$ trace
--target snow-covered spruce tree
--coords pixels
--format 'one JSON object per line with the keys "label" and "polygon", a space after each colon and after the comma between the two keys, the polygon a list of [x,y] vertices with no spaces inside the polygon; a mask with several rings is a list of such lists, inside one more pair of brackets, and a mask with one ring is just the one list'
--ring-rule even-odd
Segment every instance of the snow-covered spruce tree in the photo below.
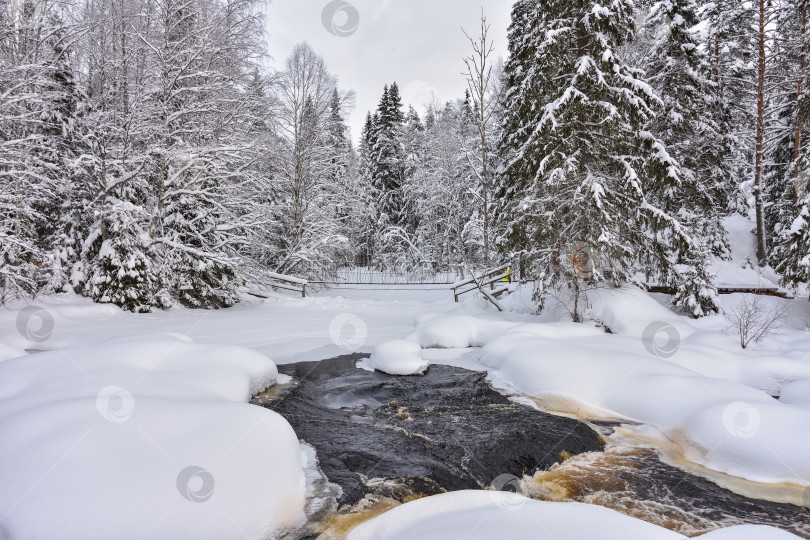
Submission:
{"label": "snow-covered spruce tree", "polygon": [[431,250],[431,243],[436,237],[424,234],[427,216],[425,210],[427,201],[436,195],[437,186],[426,186],[423,181],[425,177],[427,150],[424,125],[413,107],[409,107],[401,128],[400,134],[403,160],[402,182],[399,189],[401,198],[401,213],[408,218],[399,225],[390,224],[380,231],[382,251],[386,265],[391,268],[400,269],[421,269],[430,271],[436,268],[437,261]]}
{"label": "snow-covered spruce tree", "polygon": [[408,251],[409,237],[413,230],[413,224],[404,208],[403,187],[405,180],[405,152],[402,137],[404,114],[397,84],[393,82],[390,87],[386,85],[376,111],[373,117],[373,145],[370,156],[373,187],[379,194],[377,213],[376,263],[394,267],[400,255]]}
{"label": "snow-covered spruce tree", "polygon": [[[796,144],[799,93],[797,87],[801,78],[801,66],[802,38],[800,30],[802,15],[798,5],[788,2],[780,12],[778,23],[780,40],[772,45],[780,49],[779,54],[775,54],[770,69],[773,79],[782,83],[774,87],[770,98],[773,112],[770,125],[773,141],[768,150],[763,173],[767,204],[764,210],[770,263],[775,268],[785,260],[781,235],[790,229],[797,214],[798,194],[796,190],[797,177]],[[801,128],[798,133],[801,142]]]}
{"label": "snow-covered spruce tree", "polygon": [[[709,79],[705,58],[694,30],[699,23],[695,0],[664,0],[654,4],[645,21],[646,37],[651,40],[651,49],[644,55],[643,68],[649,75],[649,82],[663,102],[663,109],[647,124],[647,129],[665,144],[667,150],[680,165],[681,187],[675,195],[655,202],[675,216],[694,233],[693,238],[701,243],[715,255],[726,258],[730,255],[727,236],[722,220],[729,205],[727,185],[733,180],[724,156],[731,152],[732,142],[714,117],[719,110],[718,85]],[[655,200],[656,192],[650,192],[648,198]]]}
{"label": "snow-covered spruce tree", "polygon": [[[148,312],[153,307],[166,307],[166,300],[158,297],[159,284],[148,234],[148,212],[143,205],[149,200],[147,182],[142,175],[144,163],[137,164],[126,159],[115,159],[123,149],[114,145],[106,146],[110,142],[110,135],[99,129],[91,147],[97,157],[92,160],[92,171],[89,183],[77,182],[72,185],[67,211],[64,215],[68,233],[85,234],[79,256],[71,271],[70,282],[74,289],[99,303],[113,303],[125,309],[137,312]],[[88,218],[89,222],[85,224],[77,220]]]}
{"label": "snow-covered spruce tree", "polygon": [[66,261],[70,261],[76,248],[77,238],[81,238],[81,250],[71,269],[70,282],[74,289],[98,302],[114,303],[126,309],[141,312],[168,305],[169,299],[158,294],[160,285],[151,242],[148,236],[149,210],[155,199],[149,181],[156,165],[150,154],[150,145],[155,143],[154,119],[158,118],[156,102],[149,94],[153,81],[143,64],[140,70],[132,69],[133,59],[127,51],[132,42],[142,44],[135,34],[147,34],[149,30],[133,5],[106,0],[85,5],[84,17],[89,28],[78,48],[81,62],[91,67],[86,75],[85,83],[90,104],[85,116],[85,124],[92,127],[82,134],[82,142],[87,149],[81,161],[87,172],[72,179],[60,222]]}
{"label": "snow-covered spruce tree", "polygon": [[243,136],[253,123],[245,117],[251,95],[243,90],[251,84],[257,64],[264,52],[262,16],[254,0],[219,1],[215,0],[163,0],[158,5],[154,31],[148,35],[149,49],[154,55],[154,84],[159,106],[159,121],[151,151],[157,162],[154,178],[156,198],[149,231],[157,254],[162,286],[167,295],[190,307],[214,308],[229,306],[238,300],[240,280],[238,256],[247,236],[232,204],[235,200],[228,195],[244,178],[251,160],[251,145]]}
{"label": "snow-covered spruce tree", "polygon": [[420,237],[417,232],[420,228],[423,217],[421,210],[423,200],[431,196],[431,189],[424,186],[414,189],[417,184],[416,178],[424,169],[424,161],[427,149],[425,143],[425,129],[420,117],[413,107],[409,106],[400,130],[402,157],[401,207],[400,212],[403,217],[399,225],[391,225],[384,232],[389,249],[393,248],[388,261],[389,265],[396,268],[420,268],[431,271],[436,265],[436,260],[425,253],[426,244],[431,240]]}
{"label": "snow-covered spruce tree", "polygon": [[348,240],[341,254],[336,253],[336,264],[353,265],[357,254],[356,247],[360,242],[365,210],[357,173],[357,157],[351,142],[349,129],[344,118],[344,109],[351,105],[354,95],[349,93],[342,95],[335,87],[330,101],[328,118],[325,123],[325,141],[329,154],[329,162],[327,174],[326,189],[330,191],[334,202],[334,218],[338,223],[340,234]]}
{"label": "snow-covered spruce tree", "polygon": [[782,276],[783,283],[794,287],[798,285],[810,283],[810,192],[805,184],[804,188],[806,195],[797,201],[798,214],[789,227],[781,232],[775,252],[780,257],[775,268]]}
{"label": "snow-covered spruce tree", "polygon": [[145,221],[145,211],[129,202],[110,199],[106,206],[107,212],[104,218],[104,233],[90,238],[85,251],[93,254],[92,272],[85,283],[85,294],[98,303],[112,303],[132,312],[149,312],[154,306],[154,296],[158,286],[157,279],[150,256],[150,240],[147,231],[141,228]]}
{"label": "snow-covered spruce tree", "polygon": [[731,176],[725,190],[729,206],[728,210],[746,215],[750,207],[748,202],[754,169],[755,86],[754,31],[752,23],[754,17],[753,4],[728,0],[718,0],[705,4],[701,10],[702,18],[706,23],[704,48],[707,52],[707,60],[712,81],[717,87],[717,102],[713,117],[728,140],[731,147],[721,156]]}
{"label": "snow-covered spruce tree", "polygon": [[363,267],[370,267],[375,266],[376,238],[376,225],[378,221],[378,194],[373,181],[373,160],[372,156],[374,143],[373,139],[374,135],[373,117],[368,111],[359,143],[356,183],[356,191],[358,207],[358,214],[355,224],[356,230],[354,243],[357,254],[357,263]]}
{"label": "snow-covered spruce tree", "polygon": [[717,310],[716,291],[706,274],[704,254],[677,219],[651,201],[674,198],[681,184],[679,166],[658,139],[643,129],[661,103],[649,85],[617,56],[616,49],[633,36],[633,5],[625,0],[605,6],[586,0],[576,2],[519,0],[513,8],[509,37],[510,56],[505,67],[504,118],[500,150],[504,160],[496,196],[501,248],[511,255],[523,254],[537,275],[536,298],[541,308],[550,289],[567,285],[579,287],[577,276],[560,271],[558,262],[575,245],[590,246],[600,265],[593,279],[599,281],[608,277],[616,284],[628,282],[646,286],[643,278],[676,287],[675,305],[698,317]]}
{"label": "snow-covered spruce tree", "polygon": [[76,79],[70,57],[72,52],[62,44],[67,35],[66,31],[56,32],[53,47],[54,56],[49,63],[52,67],[49,89],[55,97],[43,121],[43,133],[59,142],[51,159],[61,165],[56,173],[57,180],[51,204],[43,208],[43,214],[57,218],[47,220],[41,234],[45,247],[51,254],[51,264],[49,282],[45,288],[49,291],[67,291],[71,289],[71,276],[75,265],[80,262],[82,246],[93,218],[90,206],[92,173],[92,148],[93,126],[88,124],[88,101],[85,93]]}
{"label": "snow-covered spruce tree", "polygon": [[793,287],[810,282],[810,152],[807,147],[807,141],[810,136],[810,95],[807,90],[810,79],[808,60],[810,56],[810,34],[808,24],[810,5],[804,0],[788,3],[789,9],[783,12],[781,31],[782,41],[789,49],[780,59],[780,68],[785,80],[792,83],[794,90],[781,96],[786,105],[781,116],[784,126],[769,169],[772,174],[768,178],[775,187],[771,190],[772,206],[768,208],[774,232],[774,243],[771,255],[771,264],[783,277],[783,284]]}
{"label": "snow-covered spruce tree", "polygon": [[429,105],[423,118],[410,106],[398,131],[403,158],[403,180],[399,187],[402,212],[408,216],[406,222],[398,226],[380,219],[383,186],[375,178],[375,126],[381,115],[368,116],[360,143],[358,175],[360,184],[366,188],[364,199],[367,209],[368,245],[374,253],[373,265],[377,267],[419,269],[430,271],[463,270],[467,266],[479,267],[483,260],[482,220],[480,214],[480,183],[465,155],[465,149],[458,141],[470,142],[469,148],[475,148],[479,139],[469,101],[458,100],[441,106],[435,103]]}

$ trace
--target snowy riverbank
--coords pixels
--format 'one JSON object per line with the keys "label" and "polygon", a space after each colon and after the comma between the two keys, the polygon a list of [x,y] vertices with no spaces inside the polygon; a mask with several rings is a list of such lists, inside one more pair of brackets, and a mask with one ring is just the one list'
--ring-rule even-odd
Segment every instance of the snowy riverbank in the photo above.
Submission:
{"label": "snowy riverbank", "polygon": [[256,352],[241,347],[200,345],[178,336],[160,335],[110,341],[87,347],[62,349],[0,362],[0,476],[4,480],[0,496],[0,538],[63,538],[67,539],[142,538],[272,538],[301,526],[304,520],[305,481],[298,439],[287,421],[275,413],[246,403],[254,394],[276,382],[277,370],[273,362]]}
{"label": "snowy riverbank", "polygon": [[[504,302],[512,310],[499,315],[474,298],[455,305],[449,291],[424,288],[416,291],[332,290],[307,299],[279,296],[221,311],[173,310],[138,316],[69,295],[39,298],[37,315],[21,303],[0,311],[0,339],[8,359],[0,363],[0,429],[5,440],[0,467],[11,488],[3,492],[0,527],[13,536],[42,537],[107,538],[123,526],[140,535],[171,538],[170,531],[195,531],[199,538],[230,538],[238,527],[250,538],[268,538],[301,524],[304,517],[305,477],[297,438],[284,418],[244,402],[260,389],[273,384],[277,370],[266,354],[283,364],[303,360],[317,360],[356,351],[371,353],[381,344],[408,337],[411,347],[383,354],[365,366],[394,370],[403,361],[401,372],[423,371],[425,362],[488,370],[494,383],[539,400],[545,407],[581,416],[611,418],[642,423],[628,428],[647,438],[665,441],[691,460],[711,469],[760,482],[788,482],[807,487],[810,474],[801,458],[810,444],[798,426],[808,423],[806,380],[810,378],[810,336],[802,326],[809,313],[805,302],[798,300],[783,333],[756,347],[741,351],[719,315],[695,321],[673,313],[657,298],[631,288],[592,296],[589,316],[601,325],[567,323],[563,314],[550,311],[538,316],[526,313],[528,287]],[[740,299],[737,294],[721,297],[727,308]],[[466,497],[449,515],[465,512]],[[217,507],[192,502],[208,496]],[[760,530],[741,538],[766,538]],[[165,331],[190,335],[197,343]],[[784,389],[784,400],[772,398]]]}
{"label": "snowy riverbank", "polygon": [[[783,386],[810,378],[810,333],[797,329],[779,337],[779,350],[743,350],[735,345],[734,337],[715,330],[721,316],[695,321],[676,315],[639,290],[628,288],[593,295],[590,315],[610,329],[610,333],[594,325],[565,322],[520,322],[458,314],[422,315],[407,338],[425,348],[453,348],[482,347],[476,361],[488,368],[492,380],[544,403],[544,408],[587,418],[627,421],[648,426],[677,445],[686,458],[705,467],[757,482],[810,486],[810,465],[805,458],[810,436],[796,427],[810,424],[810,412],[807,408],[775,399]],[[387,369],[403,372],[397,365],[389,365]]]}

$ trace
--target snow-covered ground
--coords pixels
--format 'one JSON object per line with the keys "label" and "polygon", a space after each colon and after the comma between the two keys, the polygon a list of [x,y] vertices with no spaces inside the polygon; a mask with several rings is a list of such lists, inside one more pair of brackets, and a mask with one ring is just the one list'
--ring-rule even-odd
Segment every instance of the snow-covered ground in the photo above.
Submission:
{"label": "snow-covered ground", "polygon": [[[792,309],[781,333],[743,350],[722,314],[695,320],[671,312],[663,295],[649,295],[633,288],[600,290],[590,295],[586,324],[571,323],[560,309],[531,315],[530,286],[524,286],[502,302],[508,311],[500,313],[473,295],[458,305],[442,286],[400,286],[388,291],[372,286],[344,286],[301,298],[282,294],[219,311],[171,310],[138,316],[70,294],[45,297],[0,308],[0,538],[112,538],[125,534],[139,537],[274,538],[305,520],[305,498],[313,460],[311,447],[302,449],[287,421],[270,411],[246,404],[250,396],[276,382],[276,364],[324,359],[355,351],[374,353],[361,366],[398,374],[421,373],[430,362],[487,370],[492,381],[549,409],[589,418],[609,418],[627,422],[626,432],[675,450],[683,458],[711,470],[760,483],[791,483],[798,503],[810,503],[810,405],[810,303],[763,296],[767,309],[788,302]],[[558,524],[579,524],[609,539],[612,529],[632,539],[677,538],[681,536],[597,507],[521,500],[515,512],[511,495],[467,492],[409,503],[357,529],[350,538],[445,538],[439,533],[454,522],[482,521],[480,531],[501,530],[480,538],[516,538],[542,521],[555,538],[587,538],[553,533]],[[745,243],[725,266],[729,282],[754,286],[759,273],[743,267]],[[789,538],[769,530],[743,529],[708,534],[708,538]],[[747,295],[722,295],[723,308],[729,311]]]}
{"label": "snow-covered ground", "polygon": [[[247,296],[244,303],[226,310],[194,310],[179,308],[136,316],[109,305],[98,305],[74,294],[42,297],[32,302],[19,302],[0,309],[0,359],[12,357],[24,350],[49,350],[93,344],[105,339],[169,332],[185,335],[201,343],[241,345],[270,356],[277,364],[328,358],[354,351],[371,352],[378,344],[401,336],[410,331],[417,316],[427,311],[446,311],[456,306],[446,286],[406,286],[382,291],[378,287],[346,286],[303,298],[282,294],[263,301]],[[28,314],[20,312],[29,306],[38,306],[43,310],[39,315],[35,309]]]}
{"label": "snow-covered ground", "polygon": [[752,231],[756,228],[754,223],[749,219],[738,214],[725,217],[723,221],[725,227],[729,234],[729,241],[731,252],[731,259],[726,261],[716,260],[711,270],[716,277],[716,286],[721,287],[749,288],[768,287],[778,287],[779,277],[771,268],[760,269],[756,263],[756,245]]}
{"label": "snow-covered ground", "polygon": [[304,507],[306,485],[298,439],[286,420],[271,411],[245,403],[251,396],[276,382],[277,370],[273,362],[257,352],[234,346],[202,346],[178,336],[159,335],[109,341],[92,346],[62,349],[0,362],[0,479],[0,538],[63,538],[67,539],[142,538],[275,538],[305,522]]}
{"label": "snow-covered ground", "polygon": [[[685,536],[599,506],[577,503],[555,503],[532,500],[517,494],[500,491],[457,491],[409,502],[355,528],[348,536],[348,540],[444,540],[448,539],[485,540],[540,539],[547,540],[580,540],[596,538],[603,540],[685,540]],[[704,534],[698,538],[708,540],[796,540],[797,536],[770,527],[752,526],[737,526]]]}

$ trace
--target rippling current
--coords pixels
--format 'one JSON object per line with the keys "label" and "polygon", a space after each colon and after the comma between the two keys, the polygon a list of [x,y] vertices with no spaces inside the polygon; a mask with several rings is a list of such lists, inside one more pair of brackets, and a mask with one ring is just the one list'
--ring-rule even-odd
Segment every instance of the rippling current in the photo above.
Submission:
{"label": "rippling current", "polygon": [[717,528],[743,524],[763,524],[778,527],[810,540],[810,509],[745,497],[722,488],[710,481],[690,474],[662,462],[657,451],[651,448],[641,448],[622,444],[614,446],[609,444],[605,451],[576,455],[546,471],[540,471],[531,477],[524,478],[523,485],[526,495],[541,500],[582,502],[601,505],[689,536],[695,536]]}
{"label": "rippling current", "polygon": [[356,525],[409,500],[446,491],[490,488],[492,479],[506,472],[517,476],[522,493],[539,500],[584,502],[604,506],[692,537],[717,528],[740,524],[770,524],[810,540],[810,508],[761,500],[755,486],[745,491],[755,497],[742,496],[701,477],[663,462],[657,449],[629,443],[609,424],[594,425],[541,412],[527,405],[513,402],[490,387],[482,373],[446,366],[431,366],[424,376],[396,377],[355,368],[359,354],[313,363],[282,365],[280,371],[293,377],[294,383],[253,400],[284,415],[304,441],[314,447],[327,481],[321,497],[332,502],[318,502],[319,511],[297,538],[340,539]]}

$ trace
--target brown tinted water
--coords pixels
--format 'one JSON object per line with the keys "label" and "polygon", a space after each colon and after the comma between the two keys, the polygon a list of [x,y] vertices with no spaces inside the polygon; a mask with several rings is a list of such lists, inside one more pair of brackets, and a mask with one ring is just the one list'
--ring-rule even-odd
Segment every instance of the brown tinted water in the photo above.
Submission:
{"label": "brown tinted water", "polygon": [[763,524],[778,527],[804,538],[810,538],[810,510],[797,506],[760,500],[742,496],[722,488],[710,481],[690,474],[662,462],[656,449],[621,444],[614,446],[609,444],[605,451],[574,456],[547,471],[540,471],[522,481],[525,494],[540,500],[581,502],[600,505],[689,536],[696,536],[717,528],[743,524]]}

